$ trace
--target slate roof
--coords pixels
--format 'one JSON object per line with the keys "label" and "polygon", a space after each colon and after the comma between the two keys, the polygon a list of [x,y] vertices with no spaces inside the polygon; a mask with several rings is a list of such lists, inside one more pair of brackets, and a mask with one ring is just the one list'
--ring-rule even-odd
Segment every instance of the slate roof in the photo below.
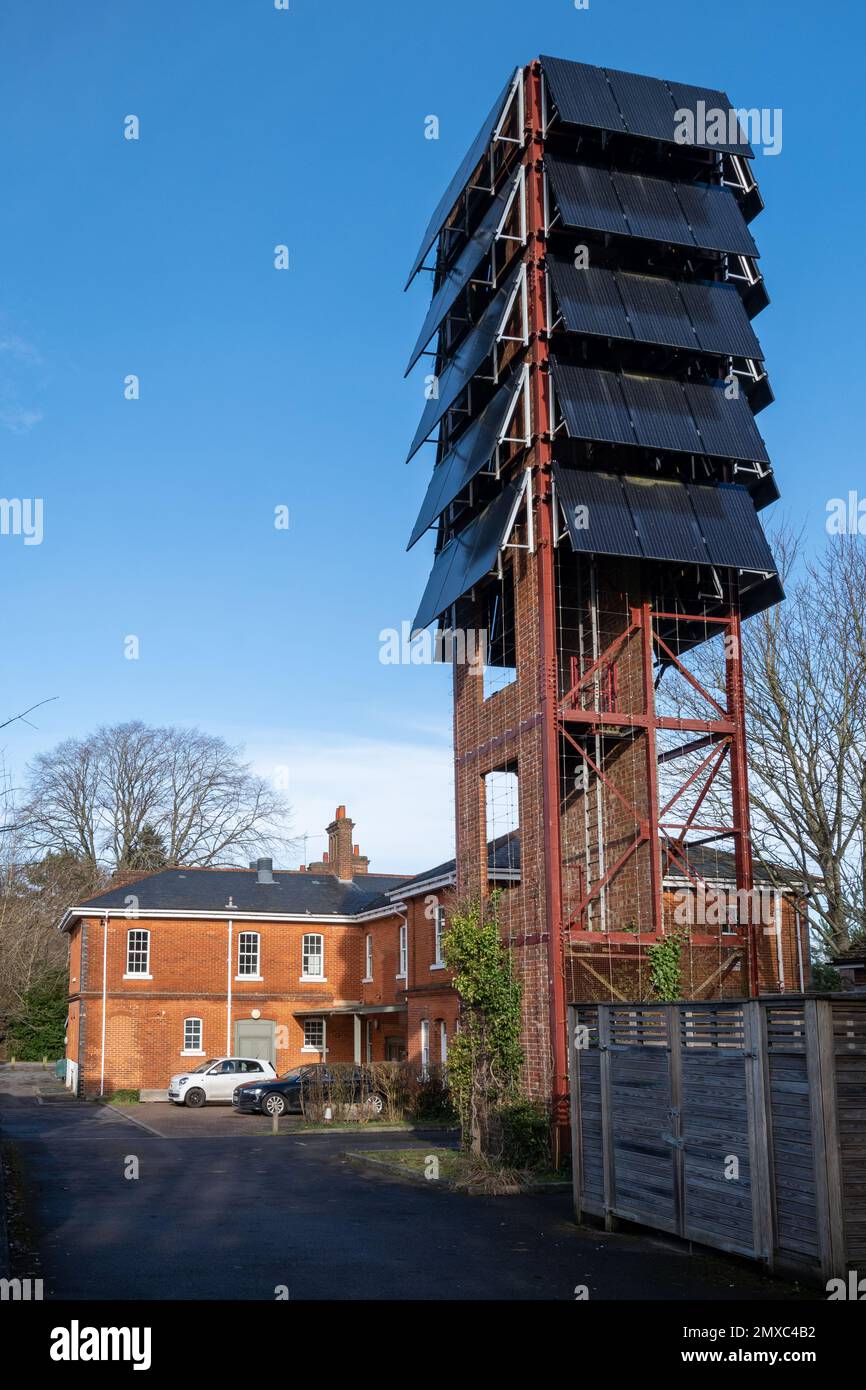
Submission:
{"label": "slate roof", "polygon": [[[520,866],[520,845],[519,832],[515,831],[499,837],[488,844],[488,868],[492,878],[499,872],[515,871],[519,876]],[[412,891],[425,883],[455,877],[457,861],[453,858],[445,862],[404,881],[400,885],[400,896],[410,896]],[[396,893],[392,891],[391,898],[397,897]]]}
{"label": "slate roof", "polygon": [[166,869],[98,894],[79,905],[80,915],[88,908],[126,908],[129,895],[137,897],[139,912],[156,911],[224,912],[230,901],[239,913],[251,913],[322,916],[355,915],[390,905],[388,894],[405,882],[405,876],[368,873],[343,882],[331,873],[320,874],[274,870],[274,883],[258,883],[256,870],[180,868]]}

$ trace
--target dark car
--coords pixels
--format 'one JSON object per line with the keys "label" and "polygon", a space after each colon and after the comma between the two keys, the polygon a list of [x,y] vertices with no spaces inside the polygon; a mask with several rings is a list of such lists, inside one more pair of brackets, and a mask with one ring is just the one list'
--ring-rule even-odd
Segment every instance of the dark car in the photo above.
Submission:
{"label": "dark car", "polygon": [[370,1073],[360,1066],[336,1072],[319,1063],[293,1069],[278,1078],[265,1079],[236,1087],[232,1096],[232,1107],[240,1113],[279,1115],[287,1113],[302,1113],[319,1102],[330,1103],[365,1103],[374,1115],[381,1115],[385,1108],[385,1097],[374,1088]]}

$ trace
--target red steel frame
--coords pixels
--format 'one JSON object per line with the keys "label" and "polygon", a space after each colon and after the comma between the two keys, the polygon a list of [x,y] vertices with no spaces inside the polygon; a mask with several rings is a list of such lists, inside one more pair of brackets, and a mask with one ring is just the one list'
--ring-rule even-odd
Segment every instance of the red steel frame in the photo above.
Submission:
{"label": "red steel frame", "polygon": [[[630,626],[573,685],[563,700],[559,696],[555,553],[556,522],[552,484],[552,429],[545,265],[547,245],[543,172],[544,136],[540,64],[536,61],[524,70],[526,140],[523,158],[526,188],[528,248],[526,258],[537,582],[538,587],[546,928],[549,975],[549,999],[554,1133],[558,1151],[567,1145],[568,1115],[567,1027],[564,950],[566,938],[574,942],[590,900],[615,876],[641,844],[659,847],[662,828],[682,832],[670,845],[670,853],[690,879],[701,881],[679,853],[688,829],[731,835],[735,838],[737,889],[752,890],[752,870],[745,748],[743,682],[739,648],[740,622],[734,601],[726,618],[653,612],[648,602],[632,610]],[[634,842],[583,897],[574,919],[564,924],[561,855],[560,748],[563,739],[577,750],[614,796],[629,805],[572,734],[574,726],[589,733],[633,727],[645,733],[648,800],[646,816],[629,806],[637,827]],[[717,623],[725,628],[727,659],[727,708],[720,706],[681,665],[679,670],[707,697],[717,717],[705,719],[671,719],[655,714],[654,663],[657,649],[679,666],[678,660],[656,630],[655,621]],[[623,643],[634,635],[641,641],[644,709],[633,712],[619,710],[616,658]],[[699,827],[694,819],[723,761],[730,756],[734,816],[730,826]],[[659,803],[658,764],[701,747],[709,748],[707,757],[662,808]],[[661,854],[649,853],[653,933],[663,933]],[[704,773],[708,777],[685,823],[674,827],[664,820],[676,801]],[[657,753],[657,733],[664,728],[703,735],[669,752]],[[599,672],[605,710],[578,707],[580,695]],[[754,995],[758,988],[756,936],[748,932],[749,984]],[[631,933],[610,932],[604,938],[635,943]]]}
{"label": "red steel frame", "polygon": [[537,574],[538,578],[542,763],[542,796],[544,820],[545,900],[550,998],[549,1003],[552,1062],[552,1111],[556,1151],[566,1147],[569,1122],[565,974],[563,935],[559,761],[558,677],[555,562],[555,522],[552,486],[552,430],[546,314],[546,222],[542,163],[544,148],[540,63],[534,62],[525,72],[525,113],[527,136],[524,159],[526,189],[528,250],[526,268],[530,347],[530,381],[534,459]]}
{"label": "red steel frame", "polygon": [[[737,889],[751,894],[753,883],[746,752],[745,712],[740,642],[740,615],[734,605],[725,617],[655,611],[647,601],[631,609],[629,625],[581,676],[572,676],[572,686],[559,704],[558,718],[563,738],[635,819],[635,837],[608,871],[585,891],[566,927],[572,942],[587,925],[586,911],[591,901],[608,885],[643,844],[648,846],[651,899],[650,925],[640,935],[663,934],[662,876],[660,847],[663,835],[668,855],[685,876],[697,884],[702,881],[684,857],[685,838],[688,831],[734,839]],[[574,733],[612,733],[630,729],[642,731],[646,741],[647,803],[645,813],[632,804],[596,764]],[[726,657],[726,705],[721,705],[680,661],[673,647],[659,634],[658,623],[700,623],[712,626],[723,633]],[[612,669],[630,641],[640,642],[643,706],[639,711],[582,706],[581,700],[595,688],[598,673]],[[657,715],[654,690],[656,656],[671,663],[709,705],[713,718],[684,718]],[[731,770],[731,819],[729,825],[703,824],[696,817],[727,758]],[[658,765],[707,749],[706,756],[660,806]],[[757,923],[743,923],[739,928],[745,933],[750,994],[758,995]],[[657,734],[661,730],[700,735],[660,754],[657,748]],[[668,816],[682,796],[693,787],[699,790],[686,819],[674,822]],[[635,941],[631,933],[613,931],[604,933],[608,941]],[[717,937],[692,935],[695,944],[713,944]]]}

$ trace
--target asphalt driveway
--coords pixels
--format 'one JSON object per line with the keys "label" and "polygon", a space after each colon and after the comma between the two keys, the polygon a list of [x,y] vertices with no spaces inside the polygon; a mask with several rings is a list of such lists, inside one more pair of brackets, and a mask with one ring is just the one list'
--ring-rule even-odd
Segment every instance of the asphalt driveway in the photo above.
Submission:
{"label": "asphalt driveway", "polygon": [[[790,1287],[765,1278],[753,1268],[643,1236],[601,1233],[574,1226],[568,1194],[475,1198],[431,1184],[415,1185],[359,1168],[344,1156],[347,1148],[432,1147],[442,1144],[442,1132],[385,1134],[364,1127],[361,1135],[251,1132],[240,1117],[216,1108],[168,1120],[185,1126],[168,1137],[135,1123],[123,1112],[85,1103],[38,1103],[33,1092],[0,1069],[0,1138],[13,1157],[16,1195],[39,1267],[16,1270],[44,1277],[46,1296],[53,1299],[209,1299],[272,1300],[283,1286],[292,1299],[421,1299],[572,1300],[580,1284],[596,1299],[780,1299],[792,1296]],[[145,1123],[157,1106],[140,1107]],[[192,1136],[184,1130],[189,1119],[198,1125]]]}

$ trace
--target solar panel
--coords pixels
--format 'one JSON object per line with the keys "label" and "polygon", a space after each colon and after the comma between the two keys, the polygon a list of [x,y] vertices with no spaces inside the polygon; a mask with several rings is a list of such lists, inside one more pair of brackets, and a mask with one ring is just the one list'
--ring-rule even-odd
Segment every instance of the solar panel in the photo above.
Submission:
{"label": "solar panel", "polygon": [[736,484],[721,484],[716,487],[689,485],[690,498],[712,561],[715,565],[776,573],[777,567],[756,513],[754,504],[746,488]]}
{"label": "solar panel", "polygon": [[[542,55],[541,62],[552,103],[563,123],[657,139],[672,143],[683,143],[676,137],[682,124],[676,120],[677,111],[691,111],[694,116],[691,132],[696,147],[738,153],[751,157],[753,152],[740,127],[733,142],[719,138],[713,122],[713,112],[723,111],[726,125],[732,102],[722,91],[584,64]],[[697,104],[704,101],[704,113]],[[705,114],[710,118],[707,123],[701,117]]]}
{"label": "solar panel", "polygon": [[637,237],[676,244],[692,246],[694,242],[689,229],[688,222],[677,199],[674,185],[663,180],[634,174],[624,174],[617,172],[612,175],[612,182],[623,208],[630,233]]}
{"label": "solar panel", "polygon": [[553,470],[558,496],[574,550],[587,553],[642,557],[643,553],[625,500],[621,478],[617,475],[568,469],[555,464]]}
{"label": "solar panel", "polygon": [[636,444],[636,440],[618,378],[615,373],[575,366],[552,357],[551,362],[556,396],[570,435],[576,438],[623,444]]}
{"label": "solar panel", "polygon": [[468,427],[451,450],[435,467],[407,548],[411,548],[436,519],[459,494],[479,471],[490,463],[505,421],[509,406],[514,396],[515,384],[513,378],[500,388],[485,408]]}
{"label": "solar panel", "polygon": [[714,250],[757,257],[759,253],[734,196],[728,188],[703,184],[687,184],[679,183],[675,185],[677,199],[690,226],[696,245]]}
{"label": "solar panel", "polygon": [[474,170],[487,150],[515,79],[512,73],[437,205],[428,225],[407,281],[407,286],[417,273]]}
{"label": "solar panel", "polygon": [[675,123],[675,106],[665,81],[631,73],[607,69],[607,77],[628,130],[632,134],[674,143],[676,134]]}
{"label": "solar panel", "polygon": [[669,480],[575,470],[554,463],[553,472],[559,501],[574,550],[582,553],[605,554],[685,564],[711,564],[740,571],[777,574],[777,569],[747,489],[737,485],[698,485]]}
{"label": "solar panel", "polygon": [[505,282],[493,297],[476,325],[461,342],[438,379],[438,395],[428,400],[407,458],[411,459],[461,393],[492,349],[498,329],[521,268],[519,262],[512,269]]}
{"label": "solar panel", "polygon": [[698,342],[704,351],[762,360],[764,354],[752,328],[738,292],[734,285],[718,282],[701,282],[682,282],[678,289],[696,332]]}
{"label": "solar panel", "polygon": [[673,244],[758,257],[759,253],[733,194],[728,188],[699,184],[672,183],[663,179],[617,171],[613,173],[546,156],[545,165],[563,226],[639,237]]}
{"label": "solar panel", "polygon": [[684,563],[707,564],[708,554],[685,487],[681,482],[629,477],[624,480],[624,490],[641,544],[643,554],[647,559],[674,560]]}
{"label": "solar panel", "polygon": [[614,272],[603,269],[577,269],[572,262],[549,257],[547,263],[556,300],[563,318],[566,331],[627,340],[632,336]]}
{"label": "solar panel", "polygon": [[469,282],[492,244],[507,203],[516,185],[516,179],[508,182],[496,195],[476,228],[462,249],[455,263],[446,273],[431,302],[406,370],[408,375],[453,306],[459,295]]}
{"label": "solar panel", "polygon": [[563,222],[567,226],[628,235],[629,229],[610,177],[607,171],[565,161],[546,155],[545,166]]}
{"label": "solar panel", "polygon": [[692,453],[701,452],[699,437],[685,398],[682,385],[677,380],[623,374],[621,378],[623,392],[631,414],[638,443],[646,447]]}
{"label": "solar panel", "polygon": [[687,399],[703,441],[697,452],[744,461],[769,462],[765,447],[755,424],[751,409],[743,391],[732,397],[723,382],[716,385],[699,385],[686,383],[685,390]]}
{"label": "solar panel", "polygon": [[638,341],[694,349],[699,345],[675,282],[656,277],[617,272],[617,283],[629,317],[634,338]]}
{"label": "solar panel", "polygon": [[[669,85],[675,107],[678,111],[689,110],[695,118],[697,134],[702,128],[700,102],[704,103],[704,114],[722,110],[726,117],[731,110],[730,100],[725,92],[692,85],[670,82]],[[714,142],[713,148],[732,153],[738,153],[747,157],[754,157],[754,153],[740,126],[736,126],[737,139],[733,142],[723,141]]]}
{"label": "solar panel", "polygon": [[413,625],[413,630],[426,627],[480,580],[494,565],[508,518],[517,495],[518,482],[513,482],[507,486],[487,508],[443,548],[435,558],[433,568]]}
{"label": "solar panel", "polygon": [[562,121],[610,131],[624,131],[625,126],[603,69],[598,67],[557,58],[541,56],[541,62],[549,93]]}

